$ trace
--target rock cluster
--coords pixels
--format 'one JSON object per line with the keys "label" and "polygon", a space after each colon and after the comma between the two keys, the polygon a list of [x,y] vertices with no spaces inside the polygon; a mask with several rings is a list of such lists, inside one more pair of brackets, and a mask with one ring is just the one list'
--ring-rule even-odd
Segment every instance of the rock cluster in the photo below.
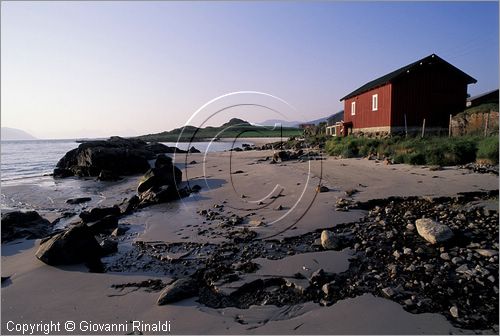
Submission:
{"label": "rock cluster", "polygon": [[153,204],[169,201],[180,197],[179,192],[180,188],[178,188],[182,179],[182,173],[179,168],[175,167],[170,157],[163,155],[159,155],[155,163],[155,167],[148,170],[142,178],[137,188],[139,200],[139,205],[144,206],[144,205]]}
{"label": "rock cluster", "polygon": [[[99,177],[100,180],[114,180],[123,175],[132,175],[146,172],[150,167],[148,160],[154,159],[158,153],[187,153],[175,147],[169,147],[159,143],[155,143],[149,144],[141,140],[135,139],[127,139],[119,137],[111,137],[109,140],[87,141],[82,143],[76,148],[68,152],[59,160],[54,171],[54,177],[61,177],[75,176],[82,177]],[[195,152],[198,151],[193,147],[188,151]]]}
{"label": "rock cluster", "polygon": [[499,175],[499,168],[498,164],[496,165],[487,164],[475,163],[470,163],[463,165],[459,166],[459,168],[463,169],[467,169],[475,173],[488,174],[486,173],[497,175]]}
{"label": "rock cluster", "polygon": [[[498,213],[477,205],[481,198],[492,195],[465,195],[454,198],[394,198],[357,204],[360,208],[368,210],[366,217],[357,222],[340,224],[325,231],[321,230],[294,237],[277,240],[232,240],[219,244],[175,243],[171,244],[141,243],[127,256],[116,260],[114,265],[109,265],[110,270],[124,270],[159,271],[163,274],[172,274],[180,278],[196,279],[197,293],[189,290],[185,297],[199,295],[198,301],[208,306],[221,308],[231,306],[245,309],[253,305],[273,304],[280,306],[313,301],[323,305],[330,305],[343,299],[369,293],[396,301],[409,311],[415,313],[442,313],[455,325],[462,328],[479,330],[494,329],[498,324]],[[268,277],[249,282],[230,292],[225,291],[225,285],[241,279],[243,272],[254,272],[259,267],[251,260],[258,258],[280,259],[290,255],[327,249],[340,250],[347,247],[354,248],[348,271],[332,275],[321,270],[321,264],[309,278],[300,272],[291,277]],[[425,235],[419,234],[417,221],[423,218],[432,218],[435,224],[446,226],[454,234],[445,240],[428,241]],[[223,204],[212,209],[199,211],[206,219],[223,222],[228,218],[222,211]],[[230,224],[222,228],[231,233],[234,229]]]}
{"label": "rock cluster", "polygon": [[100,258],[103,254],[101,247],[95,238],[93,233],[89,227],[84,223],[80,223],[71,227],[65,231],[56,234],[42,241],[35,255],[39,259],[45,263],[53,266],[62,265],[85,263],[93,270],[100,264]]}
{"label": "rock cluster", "polygon": [[36,211],[23,212],[19,211],[14,211],[12,212],[8,212],[2,213],[1,220],[2,243],[22,238],[33,239],[44,237],[52,231],[52,227],[49,221],[40,216]]}

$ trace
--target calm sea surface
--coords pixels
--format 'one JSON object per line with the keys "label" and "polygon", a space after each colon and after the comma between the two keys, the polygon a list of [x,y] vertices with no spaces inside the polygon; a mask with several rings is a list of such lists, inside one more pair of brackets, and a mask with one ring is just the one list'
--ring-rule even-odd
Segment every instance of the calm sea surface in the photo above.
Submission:
{"label": "calm sea surface", "polygon": [[[2,141],[0,146],[1,154],[1,181],[13,181],[36,177],[40,177],[44,175],[52,173],[58,161],[65,153],[79,145],[75,140],[32,140],[28,141]],[[202,152],[206,151],[208,146],[208,152],[224,151],[233,147],[233,142],[220,141],[211,143],[209,147],[209,142],[177,143],[163,143],[169,146],[175,146],[185,150],[190,146],[194,146]],[[241,147],[243,142],[235,142],[234,147]]]}

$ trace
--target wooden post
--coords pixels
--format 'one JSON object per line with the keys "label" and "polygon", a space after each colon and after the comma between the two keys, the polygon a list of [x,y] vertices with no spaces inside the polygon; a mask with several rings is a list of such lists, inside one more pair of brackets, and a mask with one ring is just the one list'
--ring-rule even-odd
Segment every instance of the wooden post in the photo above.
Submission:
{"label": "wooden post", "polygon": [[422,132],[421,137],[423,138],[425,134],[425,117],[423,120]]}
{"label": "wooden post", "polygon": [[487,117],[485,123],[484,135],[486,138],[487,134],[487,133],[490,115],[491,110],[490,110],[487,115]]}
{"label": "wooden post", "polygon": [[452,121],[452,116],[450,113],[449,118],[449,137],[451,137],[452,133],[451,127]]}
{"label": "wooden post", "polygon": [[282,127],[282,123],[280,123],[280,148],[282,151],[283,147],[283,140]]}
{"label": "wooden post", "polygon": [[406,114],[404,114],[405,130],[405,137],[409,136],[408,135],[407,122]]}

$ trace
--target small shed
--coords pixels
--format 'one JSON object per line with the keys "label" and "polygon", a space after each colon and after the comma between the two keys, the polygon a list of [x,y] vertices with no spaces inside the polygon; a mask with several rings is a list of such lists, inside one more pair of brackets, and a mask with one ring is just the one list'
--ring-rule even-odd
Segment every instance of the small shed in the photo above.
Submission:
{"label": "small shed", "polygon": [[352,133],[374,133],[378,135],[420,131],[425,123],[426,131],[439,131],[448,129],[450,115],[454,115],[464,110],[466,106],[467,90],[468,84],[477,83],[475,79],[436,55],[432,54],[369,82],[341,98],[344,103],[344,123],[352,123]]}

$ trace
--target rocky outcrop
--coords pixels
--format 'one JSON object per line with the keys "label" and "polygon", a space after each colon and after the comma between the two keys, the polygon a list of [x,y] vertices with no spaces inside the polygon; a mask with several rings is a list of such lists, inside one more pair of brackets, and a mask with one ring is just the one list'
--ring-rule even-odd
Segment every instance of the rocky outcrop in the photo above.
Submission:
{"label": "rocky outcrop", "polygon": [[89,227],[85,223],[80,223],[41,242],[41,243],[35,255],[40,260],[51,266],[74,264],[82,263],[95,264],[99,263],[101,257],[103,252],[100,246]]}
{"label": "rocky outcrop", "polygon": [[51,232],[52,228],[49,221],[43,218],[35,211],[24,212],[18,211],[3,213],[1,217],[1,231],[2,243],[21,238],[34,239],[40,238],[46,236]]}
{"label": "rocky outcrop", "polygon": [[94,208],[89,211],[82,211],[79,216],[85,223],[95,222],[102,219],[107,216],[119,216],[121,212],[119,207],[117,206],[112,206],[114,207]]}
{"label": "rocky outcrop", "polygon": [[140,140],[135,140],[125,139],[118,137],[112,137],[108,140],[98,141],[90,141],[80,144],[78,148],[72,150],[65,154],[65,156],[59,160],[54,171],[54,177],[78,176],[82,177],[89,176],[98,177],[104,170],[106,175],[112,174],[117,175],[130,175],[145,172],[149,167],[148,159],[153,159],[155,156],[154,152],[150,151],[145,148],[147,144]]}
{"label": "rocky outcrop", "polygon": [[155,163],[155,167],[146,172],[138,186],[137,190],[140,204],[143,205],[159,203],[169,201],[180,197],[178,187],[182,179],[182,172],[178,168],[174,166],[170,157],[163,155],[159,155]]}
{"label": "rocky outcrop", "polygon": [[67,202],[65,203],[74,205],[76,204],[85,203],[91,201],[91,198],[89,197],[80,197],[78,198],[72,198],[65,201]]}
{"label": "rocky outcrop", "polygon": [[117,179],[123,175],[131,175],[145,173],[150,167],[148,160],[153,160],[159,153],[187,153],[175,147],[171,147],[158,143],[154,143],[148,144],[142,140],[134,139],[126,139],[118,137],[111,137],[110,139],[99,141],[89,141],[81,143],[77,148],[70,151],[63,156],[59,161],[54,172],[54,177],[66,177],[70,176],[89,177],[99,177],[100,180],[112,181]]}

